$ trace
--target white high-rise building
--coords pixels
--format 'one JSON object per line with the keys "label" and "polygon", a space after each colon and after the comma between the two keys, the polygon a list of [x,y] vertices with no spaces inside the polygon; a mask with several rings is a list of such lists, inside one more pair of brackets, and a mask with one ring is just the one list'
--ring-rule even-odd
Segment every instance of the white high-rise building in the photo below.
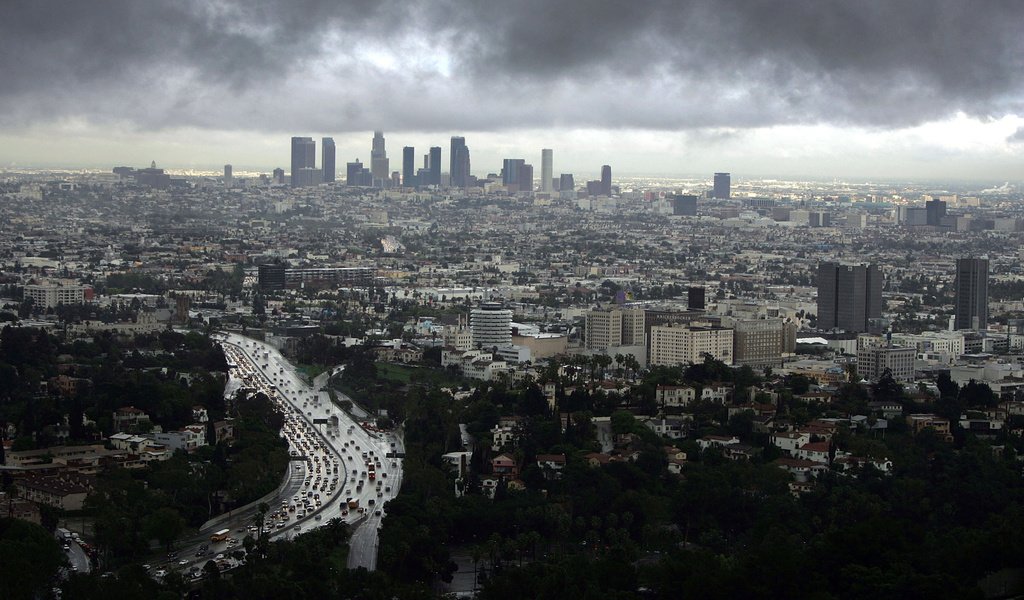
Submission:
{"label": "white high-rise building", "polygon": [[541,174],[541,192],[549,193],[553,191],[553,186],[552,182],[553,178],[553,153],[552,149],[542,149]]}
{"label": "white high-rise building", "polygon": [[513,314],[511,310],[504,308],[503,304],[495,302],[487,302],[480,305],[472,310],[470,314],[470,327],[472,334],[472,345],[477,348],[490,349],[494,347],[506,346],[511,344],[511,324]]}

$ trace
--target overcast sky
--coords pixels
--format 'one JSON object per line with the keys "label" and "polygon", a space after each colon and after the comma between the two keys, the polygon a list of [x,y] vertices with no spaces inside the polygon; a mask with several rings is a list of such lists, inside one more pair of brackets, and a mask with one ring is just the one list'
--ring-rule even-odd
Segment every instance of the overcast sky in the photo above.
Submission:
{"label": "overcast sky", "polygon": [[555,172],[597,173],[601,164],[612,164],[614,173],[689,175],[727,169],[736,176],[898,177],[1021,181],[1024,175],[1024,2],[933,0],[868,1],[624,0],[278,0],[190,2],[186,0],[5,0],[0,23],[0,166],[84,166],[141,165],[153,160],[169,168],[211,168],[231,162],[239,169],[287,168],[290,135],[336,138],[339,164],[357,157],[368,161],[372,129],[384,129],[393,169],[399,169],[402,145],[443,146],[446,165],[450,135],[466,135],[475,175],[498,170],[501,157],[526,157],[539,169],[541,147],[554,148]]}

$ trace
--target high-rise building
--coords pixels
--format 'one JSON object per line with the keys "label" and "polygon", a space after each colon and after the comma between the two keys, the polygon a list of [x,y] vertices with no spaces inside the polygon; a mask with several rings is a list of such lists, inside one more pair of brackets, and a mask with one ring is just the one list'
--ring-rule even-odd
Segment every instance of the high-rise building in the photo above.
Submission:
{"label": "high-rise building", "polygon": [[512,332],[511,328],[512,316],[512,311],[506,308],[499,302],[486,302],[473,309],[470,314],[470,327],[472,334],[472,345],[477,348],[490,349],[494,347],[498,347],[510,345]]}
{"label": "high-rise building", "polygon": [[988,277],[989,263],[987,258],[958,258],[956,262],[955,288],[956,296],[955,328],[960,329],[986,329],[988,321]]}
{"label": "high-rise building", "polygon": [[695,195],[676,195],[672,197],[673,216],[697,216],[698,197]]}
{"label": "high-rise building", "polygon": [[946,216],[946,210],[947,206],[946,202],[938,199],[933,199],[926,202],[926,221],[928,226],[941,226],[943,218]]}
{"label": "high-rise building", "polygon": [[359,186],[363,185],[363,174],[364,170],[363,165],[358,159],[355,161],[346,163],[346,185],[351,186]]}
{"label": "high-rise building", "polygon": [[428,184],[433,185],[441,185],[441,147],[431,147],[429,153],[429,161],[427,166],[430,174]]}
{"label": "high-rise building", "polygon": [[869,331],[870,320],[881,318],[883,278],[877,266],[872,264],[846,265],[830,262],[821,262],[818,269],[818,288],[817,309],[818,327],[822,329],[841,329],[853,333],[860,333]]}
{"label": "high-rise building", "polygon": [[533,192],[534,184],[533,165],[529,164],[524,164],[520,166],[518,179],[519,191],[522,192]]}
{"label": "high-rise building", "polygon": [[702,286],[689,286],[687,296],[688,301],[687,306],[688,310],[692,311],[697,310],[705,311],[705,288]]}
{"label": "high-rise building", "polygon": [[281,168],[274,168],[272,176],[273,182],[276,184],[285,184],[285,171]]}
{"label": "high-rise building", "polygon": [[643,346],[645,337],[645,311],[640,308],[615,306],[607,308],[594,309],[585,314],[585,343],[587,348],[593,350],[607,350],[622,346]]}
{"label": "high-rise building", "polygon": [[405,146],[403,149],[403,160],[402,181],[402,185],[406,187],[413,187],[418,185],[415,174],[415,149],[411,146]]}
{"label": "high-rise building", "polygon": [[451,187],[466,187],[468,176],[469,152],[465,142],[465,138],[461,136],[452,136],[450,150],[450,183]]}
{"label": "high-rise building", "polygon": [[731,177],[730,173],[719,172],[714,174],[713,193],[713,197],[717,199],[729,199],[731,196]]}
{"label": "high-rise building", "polygon": [[301,169],[311,169],[315,168],[315,141],[310,137],[291,137],[291,183],[292,187],[300,187],[300,181],[299,173]]}
{"label": "high-rise building", "polygon": [[541,174],[541,192],[549,193],[553,191],[553,153],[552,149],[542,149]]}
{"label": "high-rise building", "polygon": [[603,165],[601,169],[600,192],[601,195],[610,197],[612,194],[612,186],[611,167],[608,165]]}
{"label": "high-rise building", "polygon": [[520,176],[522,167],[525,163],[525,159],[504,159],[502,171],[502,184],[508,188],[510,192],[514,192],[519,191]]}
{"label": "high-rise building", "polygon": [[385,187],[389,176],[389,160],[388,162],[385,146],[385,139],[382,131],[375,131],[372,142],[371,153],[371,170],[374,186]]}
{"label": "high-rise building", "polygon": [[573,174],[564,174],[560,174],[559,183],[559,188],[560,192],[567,192],[575,190],[574,178]]}
{"label": "high-rise building", "polygon": [[223,182],[225,187],[231,187],[233,183],[233,168],[231,164],[225,164],[224,169]]}
{"label": "high-rise building", "polygon": [[333,183],[336,179],[336,150],[335,143],[332,137],[323,137],[321,145],[321,159],[322,181],[325,183]]}

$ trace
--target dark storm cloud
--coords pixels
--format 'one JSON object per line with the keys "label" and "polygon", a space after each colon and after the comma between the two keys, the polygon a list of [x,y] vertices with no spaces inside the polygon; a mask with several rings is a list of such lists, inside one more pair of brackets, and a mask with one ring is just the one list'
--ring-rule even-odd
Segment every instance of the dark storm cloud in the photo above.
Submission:
{"label": "dark storm cloud", "polygon": [[[1024,19],[1024,3],[943,0],[879,2],[717,0],[713,1],[481,0],[459,2],[280,0],[198,2],[113,0],[100,2],[19,0],[5,4],[0,24],[0,124],[7,128],[68,118],[94,123],[125,122],[144,129],[185,126],[257,130],[359,131],[376,126],[392,129],[506,129],[520,127],[638,127],[655,129],[734,128],[800,123],[901,127],[945,117],[960,111],[983,118],[1024,113],[1024,44],[1018,30]],[[389,53],[397,61],[393,70],[367,60],[367,53]],[[432,59],[445,55],[441,72]]]}

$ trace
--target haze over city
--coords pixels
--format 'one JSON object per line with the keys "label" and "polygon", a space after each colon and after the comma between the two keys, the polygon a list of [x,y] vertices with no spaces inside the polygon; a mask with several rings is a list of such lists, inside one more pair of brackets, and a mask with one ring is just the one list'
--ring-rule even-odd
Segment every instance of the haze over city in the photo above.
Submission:
{"label": "haze over city", "polygon": [[217,2],[16,2],[0,24],[0,166],[71,168],[157,162],[170,169],[215,169],[224,163],[263,172],[286,164],[288,135],[335,136],[339,160],[367,159],[370,131],[384,128],[393,145],[442,146],[450,135],[465,135],[474,149],[474,171],[494,172],[509,155],[533,157],[542,148],[556,148],[559,170],[596,173],[599,164],[612,163],[620,174],[688,176],[726,168],[741,176],[1020,180],[1024,148],[1024,75],[1019,28],[1024,12],[1022,4],[957,1],[843,4],[828,2],[650,2],[639,9],[614,2]]}

